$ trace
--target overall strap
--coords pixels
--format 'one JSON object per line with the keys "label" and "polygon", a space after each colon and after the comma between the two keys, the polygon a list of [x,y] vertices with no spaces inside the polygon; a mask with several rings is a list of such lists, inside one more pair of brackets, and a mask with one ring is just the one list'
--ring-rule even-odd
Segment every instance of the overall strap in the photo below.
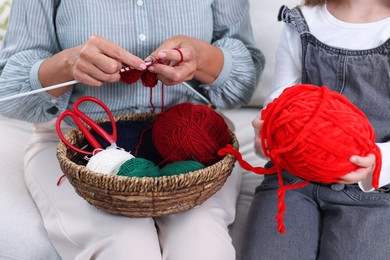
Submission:
{"label": "overall strap", "polygon": [[302,58],[301,56],[302,68],[301,83],[308,83],[308,80],[306,70],[306,52],[309,40],[313,38],[310,32],[309,28],[305,19],[302,13],[300,6],[297,6],[290,10],[287,6],[283,5],[279,11],[278,17],[278,21],[282,21],[299,33],[301,40]]}
{"label": "overall strap", "polygon": [[296,30],[301,35],[306,33],[310,33],[309,28],[299,6],[293,7],[295,8],[290,9],[285,5],[283,5],[280,9],[278,15],[278,21],[282,21],[284,22]]}

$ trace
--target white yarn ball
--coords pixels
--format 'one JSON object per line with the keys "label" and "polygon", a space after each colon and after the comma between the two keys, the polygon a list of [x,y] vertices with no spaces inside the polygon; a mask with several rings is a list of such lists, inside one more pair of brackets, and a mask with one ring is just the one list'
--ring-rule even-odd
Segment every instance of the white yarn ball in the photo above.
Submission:
{"label": "white yarn ball", "polygon": [[88,163],[87,163],[86,167],[91,170],[99,173],[116,175],[118,172],[121,165],[128,160],[134,158],[133,155],[123,150],[114,148],[108,148],[104,150],[97,153],[90,158]]}

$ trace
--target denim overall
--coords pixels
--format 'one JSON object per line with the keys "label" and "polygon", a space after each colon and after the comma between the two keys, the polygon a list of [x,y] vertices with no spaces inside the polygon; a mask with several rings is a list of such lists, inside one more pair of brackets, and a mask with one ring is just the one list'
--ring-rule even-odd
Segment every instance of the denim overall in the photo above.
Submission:
{"label": "denim overall", "polygon": [[[284,216],[285,234],[278,233],[275,218],[277,214],[277,190],[279,186],[276,174],[267,176],[257,190],[249,214],[245,236],[246,244],[242,251],[243,260],[312,259],[334,259],[338,260],[357,259],[390,259],[390,193],[364,192],[356,185],[309,183],[306,187],[287,191],[285,195],[286,210]],[[366,114],[376,133],[376,142],[386,142],[390,140],[390,39],[380,46],[369,50],[351,50],[332,47],[321,42],[312,35],[299,6],[291,10],[284,6],[280,10],[278,18],[288,24],[300,34],[302,45],[302,83],[324,86],[343,94]],[[303,180],[283,171],[283,180],[286,185],[303,182]]]}
{"label": "denim overall", "polygon": [[280,18],[299,32],[302,43],[302,83],[306,83],[321,86],[325,86],[344,95],[361,110],[365,113],[375,130],[377,136],[376,141],[377,143],[390,141],[390,39],[380,46],[369,50],[351,50],[336,48],[322,43],[311,34],[299,8],[295,8],[289,11],[284,6],[280,13]]}

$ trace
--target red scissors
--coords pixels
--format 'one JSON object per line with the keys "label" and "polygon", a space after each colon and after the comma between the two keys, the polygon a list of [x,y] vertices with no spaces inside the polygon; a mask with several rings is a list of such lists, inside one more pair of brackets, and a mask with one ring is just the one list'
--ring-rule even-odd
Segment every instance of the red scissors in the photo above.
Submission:
{"label": "red scissors", "polygon": [[[95,150],[95,153],[104,149],[101,145],[95,138],[90,131],[87,126],[88,126],[92,129],[105,140],[111,144],[115,144],[117,140],[117,131],[115,121],[113,116],[111,112],[108,108],[103,102],[96,98],[91,96],[85,96],[78,99],[74,104],[72,110],[67,110],[60,114],[56,122],[56,131],[60,138],[67,146],[80,153],[88,155],[94,155],[94,152],[85,151],[71,144],[64,136],[61,130],[60,126],[62,121],[64,117],[69,116],[73,119],[78,128],[82,133],[90,144]],[[102,127],[84,113],[79,110],[79,105],[83,102],[87,102],[85,101],[90,101],[95,103],[102,107],[108,115],[110,120],[113,131],[112,134],[107,133]]]}

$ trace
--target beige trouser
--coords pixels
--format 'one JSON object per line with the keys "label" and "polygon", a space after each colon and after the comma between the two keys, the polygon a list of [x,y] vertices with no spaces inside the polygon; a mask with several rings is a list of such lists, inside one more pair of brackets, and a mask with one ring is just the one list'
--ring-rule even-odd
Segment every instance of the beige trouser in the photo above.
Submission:
{"label": "beige trouser", "polygon": [[[228,225],[233,222],[235,214],[235,207],[241,180],[241,169],[236,167],[222,189],[206,201],[200,206],[188,211],[160,218],[131,218],[110,214],[96,208],[77,195],[70,183],[65,178],[58,187],[57,182],[62,175],[56,156],[56,147],[58,140],[53,121],[49,123],[41,124],[36,126],[25,157],[25,168],[26,182],[32,196],[41,214],[50,239],[60,255],[64,260],[83,259],[98,259],[119,260],[123,259],[140,260],[156,260],[160,259],[177,260],[224,260],[235,259],[235,253],[228,231]],[[64,127],[65,132],[70,127]]]}

